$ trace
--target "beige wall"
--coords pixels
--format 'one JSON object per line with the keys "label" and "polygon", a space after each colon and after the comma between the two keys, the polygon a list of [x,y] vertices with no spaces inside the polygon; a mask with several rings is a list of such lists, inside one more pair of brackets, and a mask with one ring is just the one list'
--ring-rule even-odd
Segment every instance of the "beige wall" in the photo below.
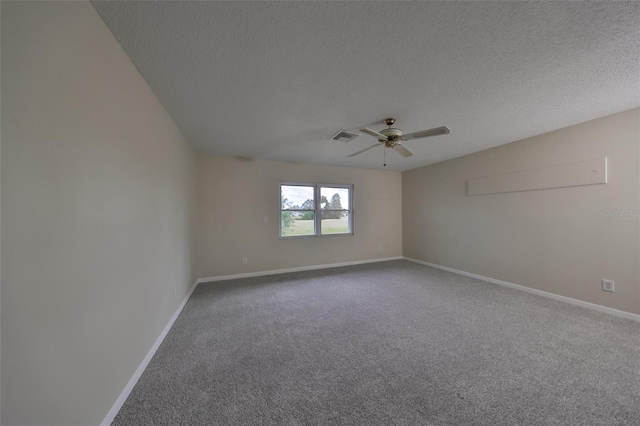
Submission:
{"label": "beige wall", "polygon": [[[639,217],[606,217],[605,210],[640,210],[640,109],[635,109],[455,159],[403,173],[403,255],[409,257],[633,313],[640,314],[639,255]],[[465,184],[467,179],[608,156],[608,184],[474,196],[465,196]],[[615,280],[616,292],[612,294],[600,291],[602,278]]]}
{"label": "beige wall", "polygon": [[100,423],[196,279],[192,265],[190,227],[193,222],[194,153],[91,5],[86,2],[2,2],[2,184],[1,247],[2,425],[94,425]]}
{"label": "beige wall", "polygon": [[[209,156],[198,156],[199,247],[198,254],[198,276],[202,278],[233,274],[397,256],[402,255],[401,194],[401,173],[394,172],[346,168],[308,164]],[[354,184],[354,210],[355,236],[332,236],[298,239],[279,239],[279,181]],[[368,199],[369,192],[383,193],[390,199]],[[242,265],[242,257],[248,257],[248,265]],[[269,222],[264,224],[263,217],[268,216]]]}

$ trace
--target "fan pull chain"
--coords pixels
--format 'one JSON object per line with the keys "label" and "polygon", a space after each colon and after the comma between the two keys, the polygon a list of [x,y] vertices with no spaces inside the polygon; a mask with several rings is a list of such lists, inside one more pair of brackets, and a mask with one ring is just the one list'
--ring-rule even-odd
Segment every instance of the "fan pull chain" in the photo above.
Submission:
{"label": "fan pull chain", "polygon": [[385,145],[383,148],[383,161],[384,159],[383,164],[384,162],[383,166],[386,167],[386,149],[387,149]]}

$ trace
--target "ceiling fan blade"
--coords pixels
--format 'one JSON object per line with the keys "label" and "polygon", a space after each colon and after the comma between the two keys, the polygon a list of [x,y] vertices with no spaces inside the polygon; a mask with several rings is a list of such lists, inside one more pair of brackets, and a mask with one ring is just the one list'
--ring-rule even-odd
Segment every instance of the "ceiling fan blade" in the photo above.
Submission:
{"label": "ceiling fan blade", "polygon": [[445,126],[441,126],[443,127],[439,127],[422,131],[412,133],[403,135],[402,139],[406,141],[414,139],[429,137],[434,136],[442,135],[450,133],[450,129]]}
{"label": "ceiling fan blade", "polygon": [[362,132],[370,135],[375,137],[380,140],[387,140],[387,137],[384,135],[371,129],[365,127],[365,128],[358,129]]}
{"label": "ceiling fan blade", "polygon": [[415,154],[413,152],[400,143],[395,143],[392,149],[404,157],[414,156],[413,155]]}
{"label": "ceiling fan blade", "polygon": [[347,156],[347,158],[349,157],[353,157],[357,155],[365,152],[375,147],[382,145],[381,143],[378,143],[371,146],[356,152]]}

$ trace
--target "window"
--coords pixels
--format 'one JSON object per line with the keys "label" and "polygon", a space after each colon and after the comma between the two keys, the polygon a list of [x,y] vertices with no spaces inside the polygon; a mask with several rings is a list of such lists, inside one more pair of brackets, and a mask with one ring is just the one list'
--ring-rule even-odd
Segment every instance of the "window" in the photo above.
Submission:
{"label": "window", "polygon": [[353,185],[339,185],[307,183],[280,183],[281,208],[280,215],[280,237],[294,237],[353,234]]}

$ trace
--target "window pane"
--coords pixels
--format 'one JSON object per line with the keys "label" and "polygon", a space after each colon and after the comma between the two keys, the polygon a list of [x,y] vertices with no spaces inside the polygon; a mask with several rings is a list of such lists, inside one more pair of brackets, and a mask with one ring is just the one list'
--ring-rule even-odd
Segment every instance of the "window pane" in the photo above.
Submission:
{"label": "window pane", "polygon": [[350,233],[349,224],[349,211],[329,211],[323,210],[321,213],[321,234],[335,234]]}
{"label": "window pane", "polygon": [[281,211],[281,222],[282,236],[315,235],[315,213],[312,211]]}
{"label": "window pane", "polygon": [[281,209],[314,209],[314,186],[282,185],[281,185]]}
{"label": "window pane", "polygon": [[349,188],[342,188],[324,187],[324,186],[320,188],[321,196],[321,208],[329,210],[340,210],[344,209],[348,210],[350,205],[349,194]]}

